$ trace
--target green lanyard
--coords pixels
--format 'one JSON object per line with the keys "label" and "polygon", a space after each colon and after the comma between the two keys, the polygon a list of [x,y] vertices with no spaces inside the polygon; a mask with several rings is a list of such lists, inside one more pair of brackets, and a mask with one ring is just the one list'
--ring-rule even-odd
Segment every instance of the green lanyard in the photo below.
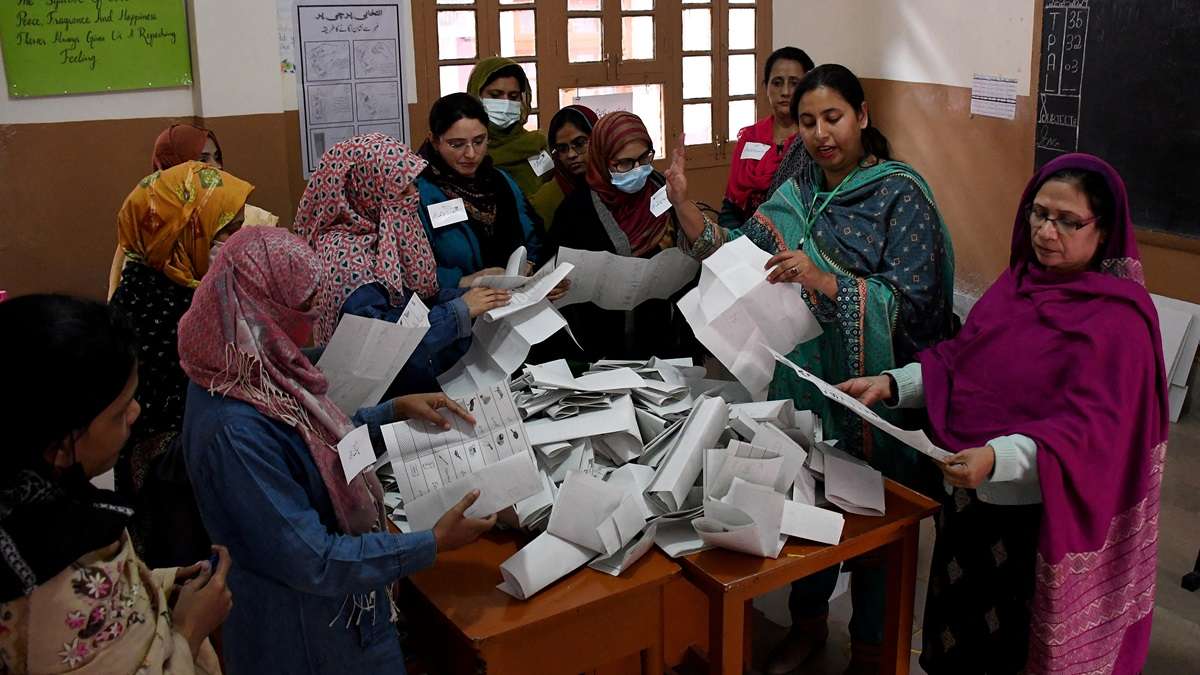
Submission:
{"label": "green lanyard", "polygon": [[819,192],[815,190],[809,211],[808,225],[810,232],[814,222],[818,215],[824,211],[832,200],[849,181],[855,176],[859,169],[857,165],[854,170],[849,174],[830,192],[825,200],[821,205],[819,209],[816,209],[816,203],[819,196]]}

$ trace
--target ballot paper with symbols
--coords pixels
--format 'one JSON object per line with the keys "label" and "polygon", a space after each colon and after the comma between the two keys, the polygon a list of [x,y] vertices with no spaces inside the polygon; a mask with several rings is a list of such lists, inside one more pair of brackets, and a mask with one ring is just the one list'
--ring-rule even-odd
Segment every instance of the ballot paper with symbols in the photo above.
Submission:
{"label": "ballot paper with symbols", "polygon": [[769,349],[787,352],[821,334],[822,328],[805,302],[799,284],[767,282],[765,265],[771,256],[743,237],[725,243],[703,262],[699,285],[680,300],[678,306],[700,342],[721,361],[756,400],[764,399],[775,368]]}
{"label": "ballot paper with symbols", "polygon": [[826,397],[846,407],[877,428],[924,454],[939,462],[945,462],[954,456],[953,454],[935,445],[922,430],[904,430],[892,424],[854,398],[794,363],[782,354],[773,349],[767,348],[775,360],[793,371],[802,379],[811,383]]}
{"label": "ballot paper with symbols", "polygon": [[695,278],[700,266],[695,260],[677,248],[670,248],[648,259],[621,255],[602,251],[586,251],[563,247],[559,249],[557,263],[572,263],[571,286],[555,304],[561,307],[588,301],[606,310],[630,310],[648,300],[668,298]]}
{"label": "ballot paper with symbols", "polygon": [[466,513],[472,517],[483,517],[499,511],[541,491],[543,486],[525,428],[506,384],[501,384],[458,401],[477,420],[474,426],[450,413],[451,429],[444,430],[417,419],[383,426],[382,433],[387,450],[385,458],[391,462],[409,521],[414,530],[430,529],[440,516],[472,489],[480,489],[480,497]]}
{"label": "ballot paper with symbols", "polygon": [[430,327],[428,317],[429,311],[414,292],[398,321],[393,322],[347,314],[342,317],[316,365],[326,377],[328,384],[327,397],[347,415],[352,415],[360,408],[378,404]]}

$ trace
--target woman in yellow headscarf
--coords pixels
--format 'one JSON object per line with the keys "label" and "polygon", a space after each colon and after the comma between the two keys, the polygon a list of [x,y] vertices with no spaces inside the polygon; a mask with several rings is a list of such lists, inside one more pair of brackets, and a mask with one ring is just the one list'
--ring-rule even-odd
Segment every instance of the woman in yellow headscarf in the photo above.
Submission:
{"label": "woman in yellow headscarf", "polygon": [[532,196],[552,175],[553,161],[547,152],[547,139],[541,131],[529,131],[524,128],[532,109],[532,89],[526,73],[516,61],[502,57],[492,57],[478,61],[468,78],[468,93],[481,100],[488,114],[488,153],[494,165],[508,173],[527,197]]}
{"label": "woman in yellow headscarf", "polygon": [[168,460],[181,454],[173,451],[182,424],[187,378],[179,366],[176,324],[191,304],[192,294],[224,239],[243,225],[245,203],[254,186],[239,178],[197,161],[189,161],[146,176],[134,187],[118,213],[118,241],[126,260],[121,280],[110,301],[130,318],[138,338],[138,400],[143,410],[115,467],[116,489],[138,505],[130,531],[143,557],[154,566],[183,565],[208,556],[208,542],[192,503],[190,490],[180,490],[171,477],[183,479],[182,466],[171,468]]}

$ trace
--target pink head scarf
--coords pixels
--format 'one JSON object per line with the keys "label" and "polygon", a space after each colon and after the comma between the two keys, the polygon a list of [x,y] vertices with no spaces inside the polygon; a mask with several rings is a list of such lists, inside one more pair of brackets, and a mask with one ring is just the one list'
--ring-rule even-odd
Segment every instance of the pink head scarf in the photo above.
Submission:
{"label": "pink head scarf", "polygon": [[192,304],[179,323],[179,351],[181,366],[192,381],[214,393],[244,401],[264,415],[293,427],[307,444],[331,498],[340,527],[347,534],[361,534],[382,526],[382,490],[373,472],[367,472],[346,483],[335,444],[353,428],[349,419],[325,395],[329,384],[322,373],[300,350],[307,343],[317,312],[310,308],[321,284],[324,268],[314,253],[296,236],[279,228],[246,228],[231,236],[195,292]]}
{"label": "pink head scarf", "polygon": [[407,288],[426,298],[438,293],[436,262],[418,214],[419,196],[403,194],[425,167],[426,162],[398,140],[380,133],[352,137],[333,146],[323,156],[317,171],[313,173],[298,208],[294,229],[320,255],[325,272],[317,309],[316,344],[325,345],[333,334],[342,304],[359,287],[376,281],[387,287],[394,302],[401,303]]}

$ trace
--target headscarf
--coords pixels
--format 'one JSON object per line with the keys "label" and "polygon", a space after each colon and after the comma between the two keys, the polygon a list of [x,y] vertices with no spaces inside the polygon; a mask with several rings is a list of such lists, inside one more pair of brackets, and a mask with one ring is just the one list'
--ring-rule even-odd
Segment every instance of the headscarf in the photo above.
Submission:
{"label": "headscarf", "polygon": [[318,345],[327,343],[334,331],[342,304],[358,288],[373,281],[384,284],[395,303],[403,301],[407,289],[427,298],[438,293],[436,262],[418,213],[419,195],[404,196],[403,192],[428,165],[399,140],[375,132],[341,141],[326,151],[308,183],[297,212],[294,229],[321,256],[325,271],[318,299],[315,338]]}
{"label": "headscarf", "polygon": [[[586,106],[578,105],[570,105],[562,108],[553,116],[549,124],[547,137],[550,144],[556,143],[557,135],[564,125],[571,124],[590,136],[594,126],[598,120],[596,113]],[[568,196],[578,188],[586,186],[586,174],[581,177],[574,176],[566,170],[559,157],[555,155],[555,167],[554,178],[564,196]]]}
{"label": "headscarf", "polygon": [[517,62],[505,57],[491,57],[479,61],[472,70],[468,79],[468,93],[479,99],[485,85],[493,79],[496,72],[504,68],[513,67],[522,89],[522,111],[518,122],[506,129],[500,129],[488,120],[487,127],[489,135],[489,154],[495,165],[509,173],[524,194],[533,194],[544,181],[535,174],[528,162],[529,158],[545,150],[547,146],[546,137],[539,132],[526,130],[524,127],[532,110],[532,92],[528,78]]}
{"label": "headscarf", "polygon": [[640,141],[651,147],[652,141],[644,124],[638,116],[629,112],[619,111],[606,114],[593,127],[588,158],[587,184],[613,214],[616,221],[629,240],[633,256],[639,256],[658,248],[669,225],[671,216],[669,210],[656,217],[650,211],[651,198],[657,189],[649,180],[637,194],[628,194],[612,186],[609,161],[628,144]]}
{"label": "headscarf", "polygon": [[191,306],[179,324],[179,354],[182,367],[193,382],[213,393],[244,401],[266,416],[295,428],[307,445],[331,499],[342,532],[359,535],[382,526],[382,490],[372,471],[363,473],[347,485],[335,445],[354,427],[348,417],[325,395],[329,387],[325,375],[301,352],[316,319],[316,310],[310,307],[320,288],[325,266],[302,239],[281,228],[246,228],[232,235],[196,292]]}
{"label": "headscarf", "polygon": [[216,158],[219,164],[223,161],[219,143],[215,135],[211,130],[187,124],[174,124],[163,131],[156,139],[152,156],[152,169],[163,170],[185,162],[199,160],[207,140],[211,139],[216,147]]}
{"label": "headscarf", "polygon": [[213,239],[240,211],[255,186],[232,175],[196,161],[188,161],[165,170],[157,171],[142,179],[125,200],[118,214],[118,242],[128,256],[162,273],[179,285],[195,288],[209,267],[209,253]]}
{"label": "headscarf", "polygon": [[[774,138],[774,116],[770,116],[740,130],[731,165],[725,197],[732,203],[745,212],[752,213],[765,199],[776,171],[785,154],[797,137],[794,133],[784,142],[782,149],[776,146]],[[742,151],[746,143],[759,143],[767,145],[769,149],[759,160],[741,159]]]}
{"label": "headscarf", "polygon": [[[1067,154],[1046,164],[1026,186],[1015,221],[1010,266],[974,307],[958,337],[919,354],[930,421],[937,441],[954,450],[981,446],[1001,434],[1023,434],[1037,442],[1037,469],[1044,506],[1037,555],[1028,672],[1138,672],[1146,657],[1154,598],[1160,485],[1168,431],[1167,382],[1156,311],[1141,281],[1141,269],[1124,183],[1112,166],[1088,154]],[[1068,275],[1048,270],[1037,263],[1025,211],[1049,176],[1063,169],[1085,170],[1103,176],[1114,198],[1113,214],[1102,224],[1108,231],[1099,268]]]}

